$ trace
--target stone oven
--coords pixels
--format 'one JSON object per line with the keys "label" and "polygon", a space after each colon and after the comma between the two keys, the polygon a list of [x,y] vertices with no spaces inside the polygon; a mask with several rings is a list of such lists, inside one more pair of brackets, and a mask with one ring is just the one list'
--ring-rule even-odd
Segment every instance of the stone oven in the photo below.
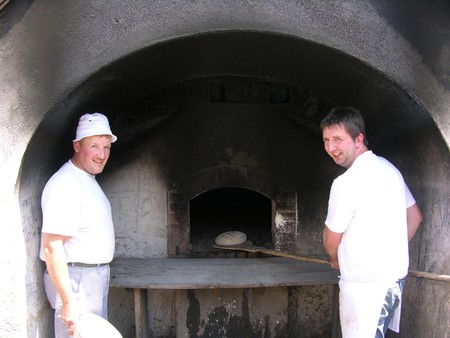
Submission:
{"label": "stone oven", "polygon": [[[336,309],[336,285],[327,277],[327,283],[258,283],[272,278],[279,267],[297,276],[298,265],[271,263],[273,258],[211,248],[216,235],[227,230],[242,230],[254,244],[281,251],[327,259],[322,246],[322,232],[330,184],[341,171],[325,154],[318,123],[332,106],[356,105],[365,115],[370,146],[377,154],[387,157],[400,169],[425,214],[424,224],[410,246],[411,269],[449,275],[450,87],[450,8],[446,1],[302,1],[280,0],[246,1],[222,0],[128,2],[124,1],[9,1],[0,1],[0,80],[3,85],[0,102],[1,154],[1,204],[4,222],[2,241],[2,272],[0,336],[51,337],[52,313],[42,289],[43,264],[37,258],[41,227],[40,194],[47,179],[72,154],[71,142],[77,121],[82,112],[101,111],[108,116],[117,138],[106,171],[97,178],[111,202],[116,232],[116,262],[158,262],[140,276],[162,275],[173,265],[179,273],[139,293],[131,280],[126,288],[113,281],[110,293],[110,321],[128,338],[140,330],[148,337],[338,337]],[[450,309],[447,283],[407,278],[400,337],[448,336]],[[227,288],[215,287],[218,264],[233,264],[237,273],[227,277]],[[197,278],[196,288],[178,287],[188,278]],[[197,262],[198,276],[186,268],[185,261]],[[254,276],[250,259],[265,267]],[[135,318],[135,308],[142,309],[143,318]],[[253,285],[242,284],[250,274]]]}
{"label": "stone oven", "polygon": [[[230,187],[232,188],[219,188],[208,191],[199,195],[191,200],[189,204],[189,216],[190,238],[189,250],[191,255],[198,256],[202,256],[202,252],[207,255],[219,250],[212,250],[211,243],[215,241],[216,237],[225,231],[240,231],[246,234],[248,243],[259,246],[266,247],[273,247],[273,243],[272,238],[278,238],[277,226],[273,226],[275,218],[272,214],[276,214],[276,207],[273,208],[271,199],[257,192],[244,188]],[[272,230],[275,235],[272,237]],[[169,240],[169,246],[172,241]],[[167,237],[171,238],[171,234]],[[169,252],[173,251],[169,248]]]}
{"label": "stone oven", "polygon": [[[215,238],[223,232],[237,230],[245,233],[249,241],[255,245],[283,251],[295,252],[295,241],[297,217],[297,203],[296,192],[272,178],[257,172],[249,172],[251,179],[243,178],[231,168],[214,168],[206,172],[202,172],[192,178],[190,190],[184,192],[172,189],[168,193],[168,257],[232,256],[236,253],[225,253],[221,250],[212,248]],[[233,186],[240,183],[239,187]]]}

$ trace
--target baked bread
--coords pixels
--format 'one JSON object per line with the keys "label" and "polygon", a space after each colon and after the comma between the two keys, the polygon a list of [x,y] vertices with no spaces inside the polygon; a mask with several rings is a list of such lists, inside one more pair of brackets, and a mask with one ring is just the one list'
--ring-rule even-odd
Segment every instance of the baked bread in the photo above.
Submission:
{"label": "baked bread", "polygon": [[229,231],[220,234],[216,237],[215,242],[218,245],[226,246],[239,245],[244,243],[247,241],[247,237],[245,233],[238,231]]}

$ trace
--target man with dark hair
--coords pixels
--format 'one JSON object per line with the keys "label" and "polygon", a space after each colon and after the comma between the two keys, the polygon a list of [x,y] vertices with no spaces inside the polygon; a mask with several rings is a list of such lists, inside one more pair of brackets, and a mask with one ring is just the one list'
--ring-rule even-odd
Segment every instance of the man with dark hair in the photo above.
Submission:
{"label": "man with dark hair", "polygon": [[374,154],[368,147],[364,120],[359,111],[351,107],[340,107],[332,110],[321,122],[324,148],[337,164],[347,169],[345,173],[335,179],[331,188],[323,238],[324,247],[330,257],[332,268],[340,270],[340,320],[344,338],[384,337],[388,327],[398,333],[402,290],[409,263],[408,242],[414,235],[422,221],[422,215],[400,172],[387,160]]}

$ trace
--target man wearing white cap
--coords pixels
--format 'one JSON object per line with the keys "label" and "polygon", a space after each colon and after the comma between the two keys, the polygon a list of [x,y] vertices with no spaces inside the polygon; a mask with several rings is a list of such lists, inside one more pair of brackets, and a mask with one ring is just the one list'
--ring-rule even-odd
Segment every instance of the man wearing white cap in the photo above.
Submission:
{"label": "man wearing white cap", "polygon": [[110,129],[108,119],[100,113],[84,114],[80,119],[73,142],[73,157],[61,167],[48,181],[42,194],[41,202],[43,221],[40,258],[46,262],[47,269],[44,275],[44,283],[48,299],[55,311],[55,337],[66,337],[71,336],[82,313],[91,312],[107,319],[107,303],[109,284],[109,263],[113,259],[115,240],[110,204],[94,176],[102,172],[109,158],[111,146],[117,139]]}

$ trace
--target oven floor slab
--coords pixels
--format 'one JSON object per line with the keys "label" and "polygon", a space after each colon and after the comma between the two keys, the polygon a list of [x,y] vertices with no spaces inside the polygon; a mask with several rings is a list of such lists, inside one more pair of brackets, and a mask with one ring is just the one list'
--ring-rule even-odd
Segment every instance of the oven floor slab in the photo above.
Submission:
{"label": "oven floor slab", "polygon": [[298,261],[290,259],[276,257],[276,258],[178,258],[171,259],[151,258],[116,258],[111,265],[111,287],[150,289],[202,289],[225,288],[244,288],[267,287],[292,286],[318,284],[338,284],[338,272],[332,269],[328,265]]}

